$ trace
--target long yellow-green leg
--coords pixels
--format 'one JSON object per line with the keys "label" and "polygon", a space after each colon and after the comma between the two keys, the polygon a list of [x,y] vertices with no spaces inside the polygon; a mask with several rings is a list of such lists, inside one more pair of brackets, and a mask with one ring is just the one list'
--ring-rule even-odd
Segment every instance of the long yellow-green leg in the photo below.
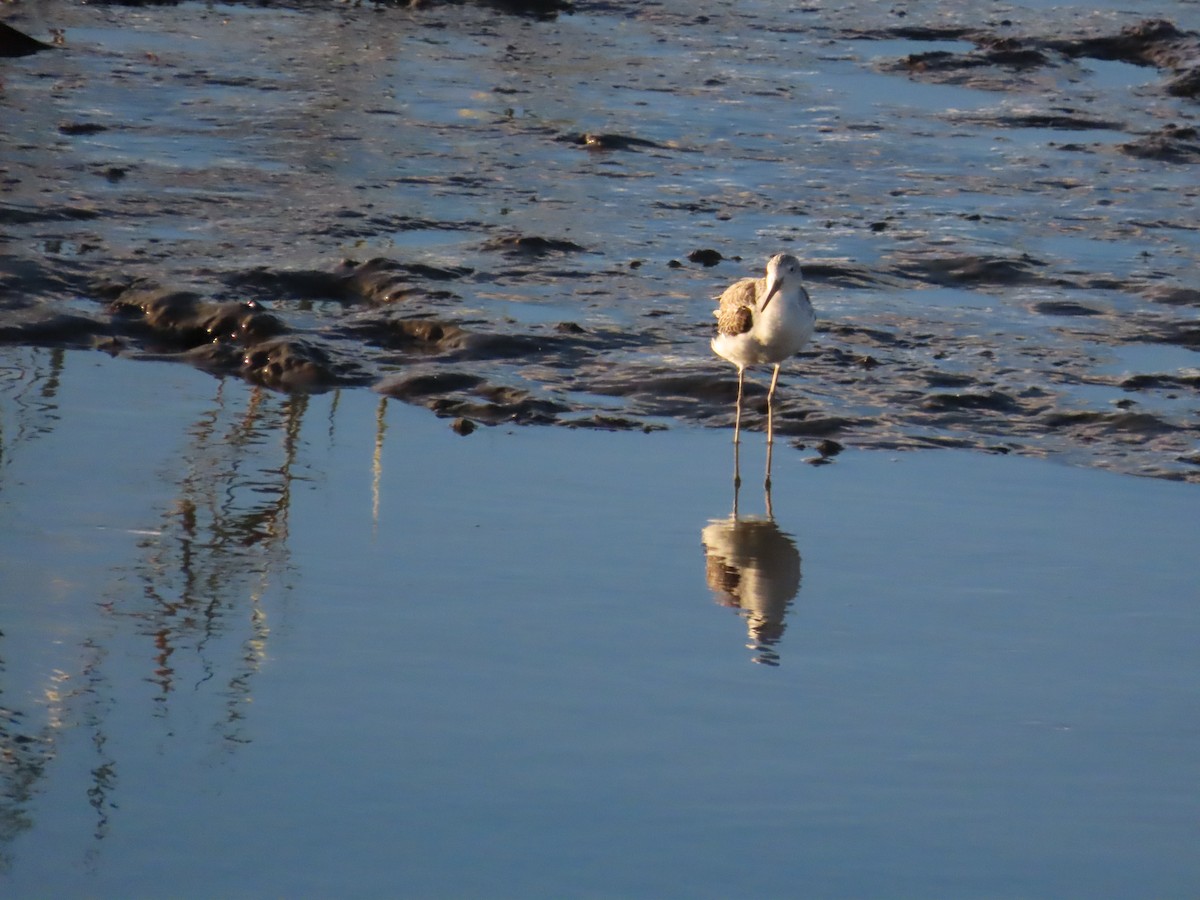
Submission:
{"label": "long yellow-green leg", "polygon": [[767,440],[768,446],[773,445],[773,399],[776,389],[777,382],[780,370],[780,364],[776,363],[774,367],[774,371],[768,395],[768,413]]}
{"label": "long yellow-green leg", "polygon": [[740,443],[740,422],[742,407],[744,379],[744,367],[739,367],[738,374],[739,374],[738,389],[735,418],[735,427],[734,444]]}

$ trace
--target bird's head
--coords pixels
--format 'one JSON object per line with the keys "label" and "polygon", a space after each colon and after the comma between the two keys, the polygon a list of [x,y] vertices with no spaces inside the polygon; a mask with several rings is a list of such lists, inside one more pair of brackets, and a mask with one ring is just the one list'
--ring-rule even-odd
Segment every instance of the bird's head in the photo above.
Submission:
{"label": "bird's head", "polygon": [[767,290],[759,310],[765,310],[772,297],[786,284],[802,284],[803,277],[799,260],[790,254],[779,253],[769,259],[766,269],[766,282]]}

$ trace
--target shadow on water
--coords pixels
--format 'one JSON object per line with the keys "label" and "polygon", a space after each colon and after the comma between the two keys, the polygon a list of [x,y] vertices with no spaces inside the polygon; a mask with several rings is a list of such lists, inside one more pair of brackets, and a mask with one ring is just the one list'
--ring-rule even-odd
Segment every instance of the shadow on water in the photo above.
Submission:
{"label": "shadow on water", "polygon": [[706,559],[706,580],[717,604],[737,610],[746,623],[753,662],[773,666],[780,665],[780,655],[777,648],[786,628],[786,615],[799,591],[801,583],[801,558],[793,536],[782,530],[775,521],[771,487],[772,444],[767,444],[767,462],[764,483],[764,515],[747,515],[740,514],[740,444],[734,443],[733,511],[727,518],[711,520],[701,533]]}

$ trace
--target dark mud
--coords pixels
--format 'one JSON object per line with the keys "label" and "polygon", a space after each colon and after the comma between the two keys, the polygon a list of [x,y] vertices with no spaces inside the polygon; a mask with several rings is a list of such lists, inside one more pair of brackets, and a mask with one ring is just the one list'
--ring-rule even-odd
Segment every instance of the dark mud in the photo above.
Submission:
{"label": "dark mud", "polygon": [[[708,351],[713,296],[783,246],[802,256],[821,319],[816,342],[784,372],[776,428],[799,446],[958,447],[1059,457],[1127,472],[1197,481],[1200,229],[1195,220],[1197,34],[1167,20],[1029,8],[982,20],[970,6],[780,10],[774,3],[713,3],[685,11],[661,4],[483,4],[208,6],[45,5],[11,7],[10,24],[54,48],[5,63],[0,84],[0,341],[172,359],[283,391],[371,388],[454,420],[463,434],[476,422],[656,429],[681,421],[731,427],[736,375]],[[765,378],[748,386],[750,424],[764,412]]]}

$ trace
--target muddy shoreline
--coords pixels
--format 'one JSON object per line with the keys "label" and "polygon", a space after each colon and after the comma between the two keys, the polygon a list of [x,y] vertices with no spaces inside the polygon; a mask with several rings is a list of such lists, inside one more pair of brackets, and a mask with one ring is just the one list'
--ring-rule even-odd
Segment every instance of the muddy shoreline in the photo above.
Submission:
{"label": "muddy shoreline", "polygon": [[[13,124],[0,138],[0,341],[179,361],[278,390],[372,389],[457,420],[649,430],[680,422],[730,427],[736,377],[707,350],[712,295],[783,246],[802,257],[820,318],[816,342],[785,371],[775,426],[795,444],[901,448],[947,446],[1042,456],[1167,479],[1200,481],[1200,228],[1194,224],[1198,34],[1165,20],[1096,15],[1067,29],[1051,12],[1013,10],[984,24],[966,25],[968,5],[927,23],[916,8],[877,14],[773,12],[770,6],[715,4],[685,16],[654,5],[584,4],[511,16],[481,5],[359,8],[152,6],[13,5],[7,23],[55,46],[4,64],[0,104]],[[763,409],[761,378],[752,391],[751,424]],[[1101,63],[1127,67],[1099,78]]]}

